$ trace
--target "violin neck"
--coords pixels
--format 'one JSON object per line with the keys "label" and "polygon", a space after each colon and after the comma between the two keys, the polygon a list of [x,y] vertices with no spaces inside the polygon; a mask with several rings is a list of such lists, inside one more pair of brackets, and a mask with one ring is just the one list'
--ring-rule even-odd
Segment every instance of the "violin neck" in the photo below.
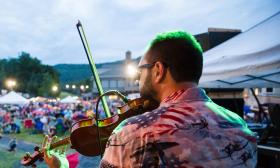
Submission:
{"label": "violin neck", "polygon": [[63,145],[69,144],[70,142],[70,137],[67,137],[63,139],[53,143],[50,145],[50,149],[53,149]]}

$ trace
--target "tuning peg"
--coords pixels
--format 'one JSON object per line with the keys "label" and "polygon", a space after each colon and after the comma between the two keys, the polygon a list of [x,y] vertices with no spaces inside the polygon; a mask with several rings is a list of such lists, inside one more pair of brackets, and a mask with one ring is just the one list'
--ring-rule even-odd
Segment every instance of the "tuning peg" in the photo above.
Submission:
{"label": "tuning peg", "polygon": [[35,146],[34,149],[34,151],[39,151],[41,149],[37,146]]}

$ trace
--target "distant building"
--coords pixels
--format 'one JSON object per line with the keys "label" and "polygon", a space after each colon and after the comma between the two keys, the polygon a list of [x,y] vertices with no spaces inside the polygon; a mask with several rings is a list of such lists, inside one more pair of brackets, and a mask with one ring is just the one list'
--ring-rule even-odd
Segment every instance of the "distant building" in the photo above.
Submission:
{"label": "distant building", "polygon": [[[124,93],[133,93],[138,92],[138,86],[134,80],[129,77],[127,69],[128,65],[138,66],[137,65],[140,60],[140,57],[136,58],[137,59],[132,59],[132,54],[129,50],[125,54],[125,58],[124,60],[108,63],[100,64],[100,66],[97,70],[99,74],[104,91],[111,90],[117,90]],[[241,32],[240,30],[232,29],[208,28],[208,32],[196,35],[195,36],[198,41],[201,45],[203,49],[203,51],[206,51],[216,46],[238,34]],[[97,94],[98,92],[97,88],[94,81],[93,89],[93,93]]]}
{"label": "distant building", "polygon": [[[135,81],[130,77],[129,77],[127,69],[129,64],[136,67],[140,59],[140,57],[136,59],[132,59],[130,50],[129,52],[128,50],[125,55],[125,59],[123,60],[110,63],[106,63],[102,64],[101,65],[97,70],[99,74],[104,91],[113,90],[117,90],[124,93],[133,93],[138,91],[138,86]],[[94,81],[93,89],[93,93],[98,93],[97,87]]]}

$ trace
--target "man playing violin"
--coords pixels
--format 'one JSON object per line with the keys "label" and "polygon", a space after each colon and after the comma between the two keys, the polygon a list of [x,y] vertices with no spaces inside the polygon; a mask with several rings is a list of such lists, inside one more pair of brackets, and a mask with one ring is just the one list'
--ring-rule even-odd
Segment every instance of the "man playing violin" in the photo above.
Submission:
{"label": "man playing violin", "polygon": [[[203,89],[198,88],[198,84],[202,73],[203,61],[202,50],[200,45],[192,35],[183,31],[174,31],[160,34],[151,42],[144,56],[139,63],[139,86],[141,97],[153,99],[160,103],[159,107],[152,111],[126,119],[113,131],[107,143],[104,155],[100,163],[100,167],[194,167],[255,167],[257,160],[257,150],[256,139],[254,135],[248,128],[244,120],[234,113],[214,103],[205,93]],[[47,160],[50,167],[54,166],[54,162],[59,165],[59,159],[53,155],[47,155],[47,159],[52,159],[56,161]]]}

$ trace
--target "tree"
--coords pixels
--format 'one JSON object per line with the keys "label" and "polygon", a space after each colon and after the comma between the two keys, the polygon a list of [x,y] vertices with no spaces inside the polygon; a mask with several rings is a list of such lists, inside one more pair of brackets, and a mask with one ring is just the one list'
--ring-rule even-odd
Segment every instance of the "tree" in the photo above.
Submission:
{"label": "tree", "polygon": [[59,78],[58,74],[55,69],[50,66],[41,64],[41,61],[36,58],[32,58],[29,53],[22,52],[19,58],[14,58],[6,60],[7,59],[0,60],[0,77],[1,83],[0,87],[4,87],[4,81],[9,78],[13,78],[17,80],[17,85],[16,90],[23,92],[28,93],[34,96],[56,96],[60,92],[54,93],[52,92],[51,88],[53,84],[59,85]]}

